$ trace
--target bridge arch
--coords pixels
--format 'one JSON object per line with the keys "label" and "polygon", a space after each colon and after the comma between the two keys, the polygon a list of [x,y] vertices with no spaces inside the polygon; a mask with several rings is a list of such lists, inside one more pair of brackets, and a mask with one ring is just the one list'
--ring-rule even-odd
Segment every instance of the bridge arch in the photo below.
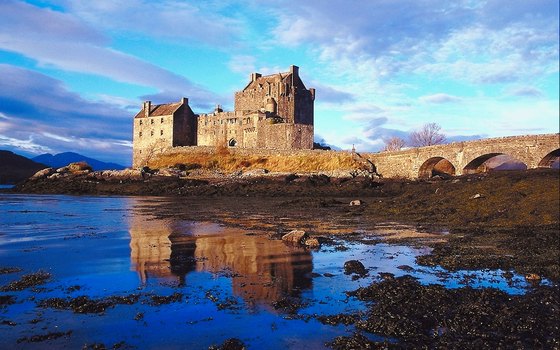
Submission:
{"label": "bridge arch", "polygon": [[430,178],[436,176],[455,176],[456,172],[455,166],[448,160],[443,157],[438,156],[430,158],[423,163],[420,168],[418,173],[418,177],[422,179]]}
{"label": "bridge arch", "polygon": [[559,166],[560,160],[560,148],[549,153],[539,162],[538,167],[541,168],[556,168]]}
{"label": "bridge arch", "polygon": [[231,147],[236,147],[237,145],[237,141],[233,138],[231,138],[228,142],[228,146]]}
{"label": "bridge arch", "polygon": [[[463,174],[470,174],[486,172],[490,170],[525,170],[528,168],[527,164],[513,157],[503,153],[489,153],[480,156],[474,159],[467,164],[463,169]],[[493,158],[496,162],[496,164],[489,164]]]}

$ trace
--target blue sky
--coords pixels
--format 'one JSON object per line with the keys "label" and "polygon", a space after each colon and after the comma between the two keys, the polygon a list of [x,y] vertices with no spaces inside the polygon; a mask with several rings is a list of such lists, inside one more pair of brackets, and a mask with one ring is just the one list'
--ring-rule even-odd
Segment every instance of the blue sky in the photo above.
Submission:
{"label": "blue sky", "polygon": [[559,132],[559,0],[463,0],[451,1],[429,0],[321,0],[289,1],[285,0],[249,1],[47,0],[23,1],[1,0],[0,8],[3,18],[0,22],[0,149],[8,149],[27,156],[72,151],[103,160],[131,165],[132,118],[144,100],[165,104],[187,96],[195,112],[204,113],[221,103],[227,110],[233,110],[233,92],[244,88],[252,71],[267,74],[288,70],[290,65],[297,65],[306,85],[317,89],[315,108],[315,138],[345,150],[354,146],[360,151],[379,151],[390,136],[404,137],[427,122],[437,122],[451,141],[488,137]]}

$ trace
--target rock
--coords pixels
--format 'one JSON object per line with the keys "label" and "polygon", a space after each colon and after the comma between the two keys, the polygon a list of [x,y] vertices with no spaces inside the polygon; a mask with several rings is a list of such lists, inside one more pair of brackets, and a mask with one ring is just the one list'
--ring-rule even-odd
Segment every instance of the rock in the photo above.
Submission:
{"label": "rock", "polygon": [[230,338],[223,343],[221,347],[222,350],[242,350],[246,349],[245,345],[244,344],[241,340],[234,338]]}
{"label": "rock", "polygon": [[91,171],[93,170],[91,166],[87,163],[85,161],[81,161],[81,162],[70,163],[67,167],[70,172],[75,172],[89,170],[87,171]]}
{"label": "rock", "polygon": [[475,199],[484,198],[484,196],[478,193],[474,195],[469,198],[470,199]]}
{"label": "rock", "polygon": [[364,202],[360,200],[353,200],[350,202],[350,206],[359,206],[363,204],[364,204]]}
{"label": "rock", "polygon": [[401,265],[397,267],[397,268],[402,270],[408,272],[414,271],[414,268],[408,265]]}
{"label": "rock", "polygon": [[344,273],[346,274],[350,274],[354,273],[360,275],[364,275],[367,273],[367,269],[365,267],[360,261],[356,260],[349,260],[344,263]]}
{"label": "rock", "polygon": [[381,272],[377,274],[384,280],[394,280],[394,274],[386,272]]}
{"label": "rock", "polygon": [[247,177],[261,176],[269,173],[269,170],[262,168],[260,169],[253,169],[245,171],[242,175],[242,176]]}
{"label": "rock", "polygon": [[530,274],[526,274],[525,277],[526,280],[532,282],[536,282],[541,280],[541,278],[538,274],[532,273],[528,273]]}
{"label": "rock", "polygon": [[282,236],[282,241],[298,244],[300,244],[305,241],[308,237],[307,233],[305,231],[301,230],[292,230],[292,231]]}
{"label": "rock", "polygon": [[54,168],[46,168],[35,173],[35,174],[29,179],[34,180],[46,177],[51,175],[56,172]]}
{"label": "rock", "polygon": [[286,175],[285,180],[286,183],[289,183],[298,178],[299,178],[299,176],[295,174],[291,173],[293,174],[290,174]]}
{"label": "rock", "polygon": [[181,171],[176,169],[170,168],[165,168],[163,169],[159,169],[158,173],[157,174],[161,176],[174,177],[179,177],[181,172]]}
{"label": "rock", "polygon": [[325,185],[329,183],[330,183],[330,177],[324,174],[319,174],[317,175],[312,175],[308,178],[308,182],[312,184],[313,185]]}
{"label": "rock", "polygon": [[312,248],[316,248],[320,247],[320,243],[318,239],[313,237],[311,238],[307,238],[304,243],[305,245],[306,246]]}
{"label": "rock", "polygon": [[50,179],[55,179],[59,178],[63,176],[61,173],[57,172],[55,173],[54,173],[48,176],[47,178]]}

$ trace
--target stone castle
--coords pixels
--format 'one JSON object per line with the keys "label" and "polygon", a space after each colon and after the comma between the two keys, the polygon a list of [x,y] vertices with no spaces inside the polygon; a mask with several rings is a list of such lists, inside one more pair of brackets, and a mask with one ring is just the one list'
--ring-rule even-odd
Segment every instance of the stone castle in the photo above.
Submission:
{"label": "stone castle", "polygon": [[299,67],[291,66],[289,72],[263,76],[258,73],[252,73],[250,80],[244,89],[235,93],[234,112],[224,112],[219,105],[211,114],[195,114],[190,107],[187,98],[183,98],[177,103],[154,105],[149,101],[144,102],[142,108],[134,117],[133,134],[133,168],[145,165],[154,154],[173,147],[184,146],[195,146],[234,147],[254,149],[312,149],[314,132],[314,110],[315,88],[307,89],[299,76]]}

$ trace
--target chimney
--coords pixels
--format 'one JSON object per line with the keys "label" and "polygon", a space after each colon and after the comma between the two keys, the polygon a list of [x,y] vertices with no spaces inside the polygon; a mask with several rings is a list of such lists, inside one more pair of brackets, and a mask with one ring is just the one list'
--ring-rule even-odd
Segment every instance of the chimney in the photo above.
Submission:
{"label": "chimney", "polygon": [[290,74],[291,72],[294,76],[298,76],[299,74],[299,67],[294,65],[291,65],[290,68]]}
{"label": "chimney", "polygon": [[143,104],[144,113],[145,117],[149,117],[150,111],[151,113],[151,101],[145,101]]}
{"label": "chimney", "polygon": [[311,94],[313,102],[315,99],[315,88],[310,88],[309,90]]}
{"label": "chimney", "polygon": [[184,97],[182,97],[180,101],[182,103],[180,104],[187,105],[188,105],[188,98]]}
{"label": "chimney", "polygon": [[251,78],[251,82],[254,82],[255,81],[262,76],[260,73],[251,73],[250,80]]}

